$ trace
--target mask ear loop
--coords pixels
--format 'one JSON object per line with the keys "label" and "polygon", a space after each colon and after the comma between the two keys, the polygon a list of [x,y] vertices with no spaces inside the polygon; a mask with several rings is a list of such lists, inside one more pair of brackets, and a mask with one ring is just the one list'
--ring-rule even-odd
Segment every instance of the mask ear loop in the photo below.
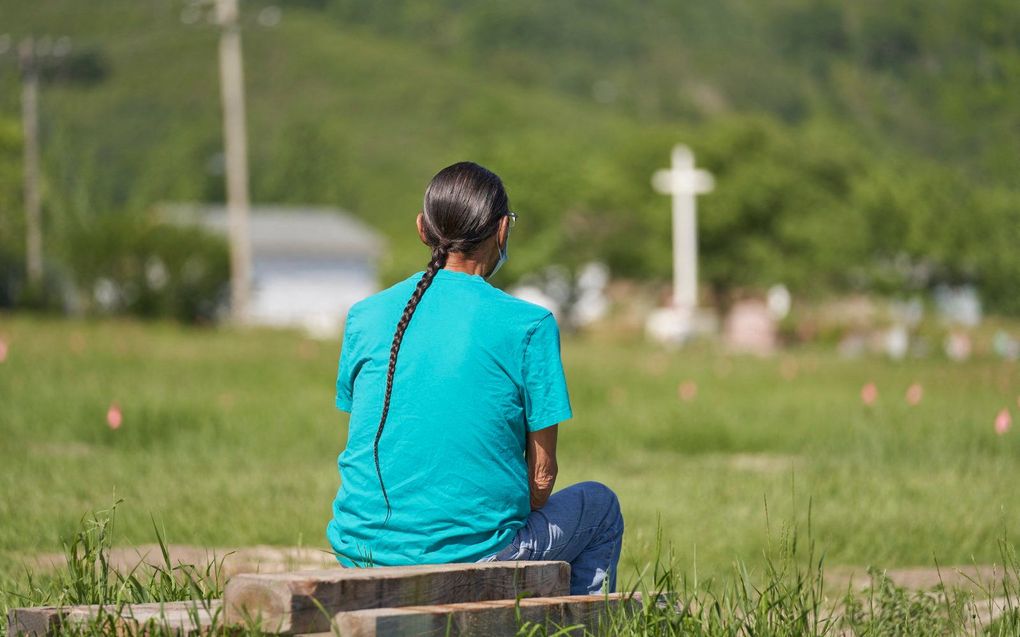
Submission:
{"label": "mask ear loop", "polygon": [[497,245],[499,256],[495,265],[491,271],[484,277],[487,280],[496,274],[496,273],[508,258],[508,246],[511,228],[508,223],[506,237],[502,246],[499,246],[498,241],[498,229],[497,232]]}

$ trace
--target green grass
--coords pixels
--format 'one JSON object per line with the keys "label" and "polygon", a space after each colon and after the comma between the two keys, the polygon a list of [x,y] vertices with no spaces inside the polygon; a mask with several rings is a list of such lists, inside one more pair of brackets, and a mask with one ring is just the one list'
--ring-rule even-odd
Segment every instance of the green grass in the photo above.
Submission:
{"label": "green grass", "polygon": [[[762,574],[753,574],[738,560],[733,576],[721,582],[690,580],[675,568],[673,552],[664,547],[659,533],[654,562],[628,587],[620,606],[600,610],[597,626],[533,623],[518,616],[512,628],[519,637],[574,635],[705,635],[817,636],[970,634],[1003,637],[1020,635],[1020,612],[1015,605],[1020,588],[1020,565],[1013,545],[1000,543],[1003,564],[998,579],[971,590],[940,585],[929,591],[903,589],[878,569],[869,569],[870,585],[863,590],[848,589],[841,595],[827,594],[822,558],[817,559],[809,527],[806,544],[794,528],[785,527],[774,543],[770,534]],[[110,567],[117,502],[109,509],[84,516],[72,539],[64,543],[65,565],[36,579],[30,574],[22,581],[0,580],[0,612],[18,606],[98,604],[98,614],[87,623],[64,625],[54,632],[63,635],[177,635],[155,620],[125,624],[121,619],[134,617],[130,603],[187,601],[191,619],[197,623],[203,611],[209,618],[211,635],[264,635],[260,621],[254,617],[228,629],[214,601],[223,595],[222,562],[213,562],[201,570],[190,565],[173,565],[160,530],[154,529],[164,562],[125,573]],[[448,618],[446,634],[451,634],[452,618]],[[335,635],[343,632],[330,620]]]}
{"label": "green grass", "polygon": [[[896,364],[878,360],[848,361],[818,350],[771,360],[723,357],[706,347],[671,354],[638,341],[564,338],[563,352],[575,418],[561,425],[559,486],[594,478],[618,491],[627,521],[625,561],[640,564],[651,560],[657,518],[683,563],[706,574],[724,571],[735,557],[754,561],[766,536],[765,500],[775,520],[789,520],[812,501],[814,536],[831,564],[901,566],[995,561],[998,537],[1020,524],[1020,431],[997,437],[992,425],[997,410],[1010,406],[1016,415],[1020,378],[1016,365],[989,359],[957,364],[934,360]],[[338,482],[335,461],[345,439],[346,415],[331,407],[339,342],[317,342],[289,332],[217,330],[131,322],[72,322],[4,316],[0,321],[0,334],[10,345],[0,374],[0,549],[9,557],[56,549],[84,514],[122,497],[120,529],[126,542],[152,541],[150,513],[164,526],[169,541],[219,546],[270,544],[325,546],[324,529]],[[881,395],[873,409],[860,404],[859,387],[874,379]],[[917,407],[907,407],[902,394],[914,380],[925,385],[924,401]],[[121,404],[125,424],[115,432],[106,427],[105,414],[111,401]],[[695,401],[678,400],[677,383],[689,379],[699,383]],[[796,365],[797,377],[786,381],[779,369]]]}
{"label": "green grass", "polygon": [[[594,478],[618,491],[627,523],[620,585],[635,586],[640,573],[659,558],[657,527],[674,555],[670,570],[701,590],[706,581],[731,582],[735,562],[757,577],[766,574],[769,538],[806,528],[809,507],[814,555],[828,566],[883,567],[1003,563],[1001,540],[1020,525],[1020,431],[997,437],[992,424],[997,411],[1008,406],[1017,418],[1020,377],[1016,365],[984,357],[957,365],[938,359],[893,363],[876,359],[845,360],[818,348],[766,359],[723,356],[708,345],[671,353],[628,337],[595,337],[564,337],[563,352],[575,418],[560,426],[560,486]],[[37,552],[60,551],[62,539],[73,538],[83,514],[125,499],[118,512],[118,544],[153,542],[153,518],[169,542],[225,547],[264,543],[328,548],[323,533],[338,482],[335,460],[344,443],[346,416],[331,406],[339,342],[317,342],[289,332],[192,328],[127,321],[78,322],[2,315],[0,335],[10,346],[0,377],[0,575],[17,576],[21,560]],[[865,407],[858,398],[861,385],[873,379],[881,392],[875,407]],[[104,417],[111,401],[122,405],[124,426],[113,432]],[[909,408],[902,395],[915,380],[925,386],[922,404]],[[699,384],[694,401],[678,400],[677,384],[688,379]]]}

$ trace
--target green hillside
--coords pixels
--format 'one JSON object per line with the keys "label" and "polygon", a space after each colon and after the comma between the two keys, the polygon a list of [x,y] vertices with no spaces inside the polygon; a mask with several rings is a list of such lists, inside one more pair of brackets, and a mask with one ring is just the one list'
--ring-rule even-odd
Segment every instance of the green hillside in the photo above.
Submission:
{"label": "green hillside", "polygon": [[[333,203],[352,210],[394,235],[399,244],[398,228],[410,228],[427,181],[440,167],[467,156],[490,162],[501,155],[521,156],[521,166],[499,166],[510,184],[526,179],[530,191],[512,192],[515,204],[530,221],[519,234],[538,234],[543,228],[541,215],[531,214],[528,198],[540,198],[567,208],[582,185],[585,165],[640,130],[632,121],[578,100],[539,89],[521,89],[501,79],[457,68],[431,52],[363,31],[342,32],[313,12],[288,9],[285,19],[277,29],[247,28],[245,35],[253,198],[262,201]],[[48,32],[68,33],[86,45],[100,46],[111,66],[107,81],[91,89],[55,86],[44,92],[44,133],[54,223],[65,215],[141,209],[160,199],[222,198],[222,178],[213,165],[220,146],[215,30],[184,26],[164,3],[110,2],[99,9],[70,2],[50,2],[45,12],[12,3],[4,12]],[[16,91],[5,91],[5,111],[16,113]]]}
{"label": "green hillside", "polygon": [[[263,27],[257,19],[266,3],[243,3],[253,195],[256,201],[333,204],[354,211],[392,238],[387,280],[425,264],[411,225],[427,180],[442,166],[469,157],[504,176],[520,220],[502,283],[554,260],[572,265],[598,255],[622,275],[668,277],[668,202],[650,189],[649,174],[668,160],[668,148],[680,140],[690,144],[719,178],[717,193],[703,199],[703,247],[709,289],[722,294],[735,286],[787,281],[807,292],[863,285],[899,292],[944,281],[976,281],[1000,310],[1019,309],[1008,289],[1020,274],[1020,262],[1009,246],[1020,240],[1020,195],[1012,177],[1020,167],[1020,97],[1007,83],[1020,67],[1020,13],[1005,2],[821,2],[627,2],[495,3],[307,0],[285,3],[279,26]],[[58,251],[98,215],[139,215],[160,200],[222,199],[215,27],[181,21],[184,3],[168,0],[108,0],[102,3],[0,0],[8,32],[70,35],[77,50],[91,50],[107,63],[106,80],[91,86],[52,83],[42,94],[49,245]],[[7,63],[0,74],[0,116],[13,120],[18,113],[15,67]],[[918,283],[889,264],[898,259],[931,274]]]}
{"label": "green hillside", "polygon": [[899,2],[828,0],[776,0],[756,3],[733,0],[703,2],[597,0],[561,2],[466,3],[456,0],[422,3],[400,0],[366,3],[355,0],[312,1],[339,24],[357,24],[452,55],[468,66],[488,69],[522,84],[539,85],[586,99],[602,97],[620,111],[650,120],[703,119],[731,112],[767,112],[792,123],[823,115],[844,122],[873,142],[899,143],[928,156],[967,166],[975,176],[1010,181],[1020,167],[1018,115],[1020,96],[1008,83],[1020,68],[1020,9],[1010,0],[906,0]]}

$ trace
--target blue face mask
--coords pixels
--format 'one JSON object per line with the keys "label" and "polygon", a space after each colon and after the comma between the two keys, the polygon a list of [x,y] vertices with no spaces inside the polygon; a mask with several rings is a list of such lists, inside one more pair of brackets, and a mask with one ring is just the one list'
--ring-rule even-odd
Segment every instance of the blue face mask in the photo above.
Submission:
{"label": "blue face mask", "polygon": [[508,227],[506,240],[504,243],[499,249],[499,258],[493,270],[484,278],[487,279],[492,278],[508,258],[507,247],[509,240],[510,229]]}

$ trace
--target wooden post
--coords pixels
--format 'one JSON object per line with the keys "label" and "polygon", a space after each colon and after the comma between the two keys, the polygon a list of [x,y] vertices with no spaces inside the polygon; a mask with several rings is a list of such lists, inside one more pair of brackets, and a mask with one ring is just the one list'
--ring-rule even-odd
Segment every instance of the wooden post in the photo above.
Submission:
{"label": "wooden post", "polygon": [[19,46],[19,57],[22,89],[21,96],[24,160],[24,203],[26,219],[26,273],[29,284],[33,286],[42,285],[43,269],[41,205],[39,155],[38,110],[38,71],[36,62],[34,38],[30,36],[22,40]]}
{"label": "wooden post", "polygon": [[231,314],[234,321],[239,323],[245,320],[248,311],[251,281],[251,264],[249,232],[249,202],[246,121],[238,0],[217,0],[217,16],[221,29],[219,52],[227,198],[227,207],[231,261]]}

